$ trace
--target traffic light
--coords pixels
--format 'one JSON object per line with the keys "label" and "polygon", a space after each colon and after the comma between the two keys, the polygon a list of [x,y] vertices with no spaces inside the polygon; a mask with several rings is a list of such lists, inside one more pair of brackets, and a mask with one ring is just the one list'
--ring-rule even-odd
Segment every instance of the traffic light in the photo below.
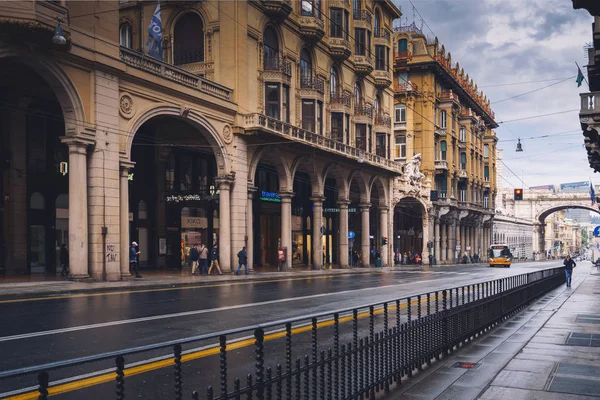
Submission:
{"label": "traffic light", "polygon": [[382,237],[382,245],[387,245],[388,243],[388,238],[386,237]]}
{"label": "traffic light", "polygon": [[514,189],[514,200],[523,200],[523,189]]}

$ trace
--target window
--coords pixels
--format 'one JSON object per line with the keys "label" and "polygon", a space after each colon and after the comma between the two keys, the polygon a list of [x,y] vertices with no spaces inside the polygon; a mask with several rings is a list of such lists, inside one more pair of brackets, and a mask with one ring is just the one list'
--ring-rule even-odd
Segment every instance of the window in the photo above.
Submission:
{"label": "window", "polygon": [[381,25],[381,16],[379,10],[376,10],[375,12],[374,25],[374,33],[375,37],[380,37],[382,32],[380,27]]}
{"label": "window", "polygon": [[383,71],[387,70],[386,61],[386,46],[376,45],[375,48],[375,69],[378,70],[383,70]]}
{"label": "window", "polygon": [[447,122],[446,119],[447,115],[445,110],[441,110],[439,116],[440,114],[439,124],[440,122],[440,127],[445,129],[447,127],[446,122]]}
{"label": "window", "polygon": [[408,83],[408,72],[406,71],[400,71],[397,73],[397,77],[398,85],[401,87],[406,87],[406,86]]}
{"label": "window", "polygon": [[366,125],[364,124],[356,124],[356,145],[355,147],[361,150],[367,150],[367,132]]}
{"label": "window", "polygon": [[386,157],[386,134],[384,133],[377,133],[376,136],[376,154],[381,157]]}
{"label": "window", "polygon": [[381,106],[380,108],[381,100],[381,95],[379,94],[377,94],[374,101],[374,112],[375,116],[379,116],[381,111]]}
{"label": "window", "polygon": [[462,126],[461,126],[459,130],[460,134],[459,135],[459,140],[462,142],[466,142],[466,127]]}
{"label": "window", "polygon": [[349,31],[350,27],[349,22],[349,15],[348,11],[344,11],[344,37],[347,41],[349,38]]}
{"label": "window", "polygon": [[401,52],[407,52],[408,48],[408,43],[407,39],[400,39],[398,42],[398,53],[401,54],[403,53]]}
{"label": "window", "polygon": [[484,195],[483,201],[484,199],[484,208],[489,208],[489,195],[490,194],[486,193]]}
{"label": "window", "polygon": [[343,113],[332,113],[331,116],[331,135],[333,139],[339,141],[339,142],[343,142],[344,138],[343,137]]}
{"label": "window", "polygon": [[330,95],[331,99],[339,99],[341,93],[340,92],[338,80],[338,76],[336,68],[333,65],[330,70]]}
{"label": "window", "polygon": [[484,180],[487,182],[489,182],[489,166],[485,166],[484,169]]}
{"label": "window", "polygon": [[461,163],[460,167],[462,170],[466,170],[467,166],[466,154],[465,152],[461,152],[460,155],[460,163]]}
{"label": "window", "polygon": [[323,134],[323,103],[319,101],[318,103],[317,101],[317,117],[316,126],[317,130],[316,132],[321,135]]}
{"label": "window", "polygon": [[460,189],[459,192],[459,201],[464,202],[468,201],[467,200],[467,190],[465,189]]}
{"label": "window", "polygon": [[301,3],[301,15],[304,16],[312,16],[320,18],[321,0],[302,0]]}
{"label": "window", "polygon": [[353,0],[353,11],[355,16],[359,15],[359,13],[361,9],[361,4],[360,0]]}
{"label": "window", "polygon": [[406,106],[403,104],[396,104],[395,107],[395,122],[398,123],[405,123],[406,121]]}
{"label": "window", "polygon": [[121,25],[120,30],[120,46],[122,46],[131,49],[132,47],[132,26],[130,23],[126,22]]}
{"label": "window", "polygon": [[358,106],[360,106],[362,102],[362,93],[359,82],[355,82],[354,90],[355,100],[355,107]]}
{"label": "window", "polygon": [[263,39],[264,63],[264,70],[278,70],[279,64],[279,47],[278,38],[276,33],[272,27],[267,27],[264,32]]}
{"label": "window", "polygon": [[440,142],[440,158],[441,160],[446,161],[447,159],[447,144],[445,140],[444,140]]}
{"label": "window", "polygon": [[367,33],[365,29],[355,29],[355,55],[362,55],[362,56],[366,55],[367,51]]}
{"label": "window", "polygon": [[341,38],[343,37],[343,24],[342,20],[343,16],[343,10],[336,8],[330,8],[330,37]]}
{"label": "window", "polygon": [[273,83],[268,83],[264,86],[266,87],[265,93],[266,93],[265,99],[266,103],[265,107],[266,111],[266,115],[271,118],[280,119],[280,99],[279,84]]}
{"label": "window", "polygon": [[487,145],[484,145],[484,157],[489,157],[489,145],[485,144]]}
{"label": "window", "polygon": [[302,128],[311,132],[315,132],[315,104],[314,100],[302,100]]}
{"label": "window", "polygon": [[395,137],[395,158],[398,159],[405,159],[406,157],[406,136],[404,135],[399,135]]}
{"label": "window", "polygon": [[171,153],[170,153],[167,160],[166,174],[165,178],[166,186],[167,191],[171,191],[174,189],[175,175],[175,156]]}
{"label": "window", "polygon": [[191,157],[187,156],[181,156],[179,159],[180,163],[179,178],[180,191],[186,192],[192,190],[192,162]]}
{"label": "window", "polygon": [[301,53],[300,65],[300,69],[301,87],[304,88],[312,88],[312,63],[310,54],[307,49],[303,49]]}
{"label": "window", "polygon": [[284,122],[289,123],[290,121],[290,114],[289,93],[289,87],[284,85],[283,87],[282,108],[282,115],[284,119]]}
{"label": "window", "polygon": [[173,59],[175,65],[180,65],[204,61],[204,39],[203,24],[199,15],[193,12],[188,12],[178,19],[174,31],[174,55]]}

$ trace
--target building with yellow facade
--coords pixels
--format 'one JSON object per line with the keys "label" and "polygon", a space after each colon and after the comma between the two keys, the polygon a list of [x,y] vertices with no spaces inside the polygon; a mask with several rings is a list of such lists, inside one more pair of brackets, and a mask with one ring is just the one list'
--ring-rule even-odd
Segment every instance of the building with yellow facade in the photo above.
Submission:
{"label": "building with yellow facade", "polygon": [[[436,39],[428,39],[414,23],[409,26],[402,26],[394,29],[394,160],[403,161],[418,153],[422,155],[422,170],[433,186],[432,196],[433,210],[430,216],[432,227],[432,246],[436,260],[441,263],[455,261],[458,256],[479,254],[483,256],[491,243],[491,230],[496,192],[496,149],[497,139],[493,130],[497,125],[489,101],[469,76]],[[393,218],[402,218],[401,213]]]}
{"label": "building with yellow facade", "polygon": [[[0,3],[0,63],[3,73],[0,81],[1,186],[0,268],[4,274],[57,272],[61,247],[68,245],[72,277],[115,280],[129,275],[129,244],[139,242],[141,268],[187,268],[191,246],[204,242],[209,248],[218,243],[221,264],[226,271],[237,264],[237,253],[245,245],[253,268],[310,266],[314,268],[372,264],[371,254],[380,251],[384,265],[394,262],[392,234],[401,229],[411,234],[405,242],[419,253],[431,235],[429,187],[420,174],[418,160],[401,160],[396,156],[391,119],[394,108],[393,63],[396,45],[392,27],[401,14],[391,0],[341,0],[163,1],[142,1],[32,1],[8,1]],[[387,215],[406,206],[418,210],[400,221]],[[149,43],[149,31],[159,39]]]}

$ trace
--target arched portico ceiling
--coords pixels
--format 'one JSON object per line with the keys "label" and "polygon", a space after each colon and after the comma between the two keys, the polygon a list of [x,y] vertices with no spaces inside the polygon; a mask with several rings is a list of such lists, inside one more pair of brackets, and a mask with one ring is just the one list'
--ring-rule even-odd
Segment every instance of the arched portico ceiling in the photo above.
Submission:
{"label": "arched portico ceiling", "polygon": [[581,209],[588,210],[595,213],[600,214],[600,210],[592,206],[574,205],[559,205],[547,209],[538,214],[536,220],[543,224],[548,216],[553,213],[559,211],[567,209]]}
{"label": "arched portico ceiling", "polygon": [[353,182],[355,182],[359,189],[359,193],[358,193],[361,203],[368,203],[370,199],[370,187],[369,183],[361,170],[354,170],[349,176],[347,183],[349,192]]}
{"label": "arched portico ceiling", "polygon": [[86,117],[82,101],[74,84],[68,75],[55,60],[45,57],[43,53],[31,51],[24,47],[16,48],[0,40],[0,66],[6,61],[16,62],[24,65],[34,71],[42,77],[52,89],[60,104],[62,110],[65,123],[65,135],[70,136],[77,135],[81,133],[86,125]]}
{"label": "arched portico ceiling", "polygon": [[168,116],[184,120],[199,130],[212,148],[216,159],[219,177],[229,174],[231,170],[231,157],[227,155],[227,151],[224,144],[216,130],[208,120],[194,110],[190,110],[185,118],[181,114],[181,107],[167,104],[164,105],[152,106],[144,111],[136,118],[130,121],[126,132],[128,132],[125,152],[126,159],[130,161],[131,155],[131,149],[133,142],[135,136],[142,125],[151,119],[160,116]]}
{"label": "arched portico ceiling", "polygon": [[258,164],[262,162],[271,164],[276,168],[279,179],[279,188],[280,192],[288,192],[293,190],[293,183],[291,170],[283,154],[275,146],[264,146],[257,149],[254,153],[250,162],[248,176],[248,181],[253,187],[255,184],[255,177]]}
{"label": "arched portico ceiling", "polygon": [[349,200],[349,181],[348,177],[345,173],[343,168],[336,162],[333,162],[325,166],[322,173],[322,182],[325,182],[329,178],[335,179],[338,192],[338,200]]}
{"label": "arched portico ceiling", "polygon": [[293,184],[295,178],[298,171],[302,171],[307,173],[309,175],[310,179],[312,193],[313,195],[322,196],[324,190],[323,186],[324,184],[324,180],[321,174],[317,173],[320,169],[314,156],[312,155],[303,155],[295,158],[292,164],[291,171],[291,180]]}
{"label": "arched portico ceiling", "polygon": [[372,198],[374,189],[378,193],[379,197],[377,200],[380,206],[384,206],[388,204],[388,189],[383,180],[380,176],[374,176],[369,183],[369,187],[370,203],[375,204],[376,199]]}

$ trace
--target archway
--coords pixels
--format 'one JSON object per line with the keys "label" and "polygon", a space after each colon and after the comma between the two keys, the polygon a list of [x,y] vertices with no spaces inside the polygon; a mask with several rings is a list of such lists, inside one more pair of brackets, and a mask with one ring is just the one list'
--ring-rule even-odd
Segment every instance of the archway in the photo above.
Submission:
{"label": "archway", "polygon": [[425,211],[424,207],[417,199],[410,197],[402,198],[396,205],[394,211],[393,236],[394,254],[395,252],[394,261],[395,264],[414,262],[414,256],[417,254],[421,255],[423,248],[423,215]]}
{"label": "archway", "polygon": [[348,222],[349,236],[349,244],[351,257],[350,264],[354,266],[369,265],[370,243],[369,215],[370,209],[368,184],[361,172],[356,171],[350,175],[349,182],[349,192],[348,196],[349,204]]}
{"label": "archway", "polygon": [[[71,84],[62,70],[52,62],[39,60],[34,57],[29,59],[13,57],[8,49],[0,49],[0,67],[3,73],[0,79],[0,102],[5,105],[0,112],[0,152],[2,159],[0,169],[0,274],[12,275],[19,274],[56,274],[59,263],[59,249],[64,244],[68,244],[69,232],[68,206],[69,180],[67,172],[69,158],[68,147],[60,141],[67,134],[75,135],[77,127],[83,125],[84,117],[80,103]],[[81,269],[87,273],[87,265],[81,265]]]}
{"label": "archway", "polygon": [[376,265],[377,258],[381,258],[383,264],[387,264],[387,244],[383,244],[384,238],[387,242],[388,233],[387,232],[388,217],[387,196],[387,192],[382,182],[381,178],[377,177],[371,183],[370,198],[371,208],[369,214],[369,246],[370,248],[369,265]]}
{"label": "archway", "polygon": [[140,266],[144,268],[191,268],[191,246],[204,244],[209,250],[219,241],[219,188],[216,178],[223,175],[224,165],[220,150],[213,145],[216,139],[211,132],[193,121],[179,116],[160,113],[142,121],[133,138],[130,151],[131,159],[135,164],[129,185],[130,235],[128,242],[135,241],[139,244],[140,256]]}

